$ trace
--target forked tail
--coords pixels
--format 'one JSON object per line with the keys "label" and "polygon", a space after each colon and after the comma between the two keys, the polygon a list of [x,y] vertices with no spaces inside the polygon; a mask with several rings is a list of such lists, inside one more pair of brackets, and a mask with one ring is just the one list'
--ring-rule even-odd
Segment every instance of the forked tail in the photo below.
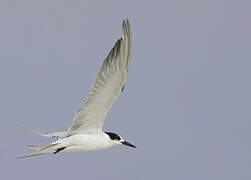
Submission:
{"label": "forked tail", "polygon": [[28,147],[29,147],[36,150],[36,151],[30,154],[18,157],[16,158],[18,159],[30,157],[40,155],[46,153],[57,153],[65,149],[65,147],[60,147],[60,144],[58,143],[56,144],[51,144],[47,146],[38,146],[28,145]]}

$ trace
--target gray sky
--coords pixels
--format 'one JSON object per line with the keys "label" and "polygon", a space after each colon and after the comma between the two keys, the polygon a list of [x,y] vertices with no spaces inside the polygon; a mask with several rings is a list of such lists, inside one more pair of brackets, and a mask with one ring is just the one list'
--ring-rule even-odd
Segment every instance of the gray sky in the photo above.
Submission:
{"label": "gray sky", "polygon": [[[0,0],[0,90],[1,148],[0,160],[2,179],[99,179],[133,179],[210,180],[214,179],[237,180],[250,180],[251,150],[251,93],[251,26],[250,22],[251,12],[251,0],[209,0],[205,1],[193,0],[145,1],[121,1],[117,0],[95,1],[74,0],[70,1],[54,0],[33,1],[29,0]],[[23,125],[31,129],[55,131],[65,130],[71,125],[74,114],[81,105],[88,94],[96,74],[104,59],[115,42],[121,35],[121,22],[126,16],[130,19],[133,36],[133,54],[125,90],[108,114],[104,127],[106,131],[118,132],[130,142],[137,145],[137,149],[120,146],[102,151],[53,154],[26,159],[16,160],[15,157],[31,152],[24,146],[28,144],[41,145],[49,143],[47,139],[30,134],[15,125]]]}

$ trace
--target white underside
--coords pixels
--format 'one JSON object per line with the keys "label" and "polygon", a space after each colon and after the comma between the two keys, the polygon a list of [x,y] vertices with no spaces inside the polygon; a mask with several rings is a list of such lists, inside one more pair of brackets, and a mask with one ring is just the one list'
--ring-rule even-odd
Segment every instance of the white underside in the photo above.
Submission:
{"label": "white underside", "polygon": [[61,139],[51,144],[58,144],[60,148],[61,147],[66,147],[65,149],[60,152],[73,152],[84,151],[99,150],[108,148],[113,146],[117,144],[118,143],[116,143],[110,139],[108,135],[104,133],[97,135],[79,134],[73,135],[69,137]]}

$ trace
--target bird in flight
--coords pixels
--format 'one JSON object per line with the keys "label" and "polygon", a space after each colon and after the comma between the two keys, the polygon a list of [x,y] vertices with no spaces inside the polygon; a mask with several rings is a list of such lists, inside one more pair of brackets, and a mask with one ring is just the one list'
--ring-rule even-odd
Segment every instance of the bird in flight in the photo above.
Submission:
{"label": "bird in flight", "polygon": [[115,44],[104,61],[100,70],[97,75],[93,86],[85,103],[78,111],[75,115],[73,124],[66,132],[54,132],[50,133],[33,131],[31,132],[47,137],[55,138],[57,141],[45,146],[39,146],[27,145],[36,151],[28,155],[17,157],[22,158],[30,157],[47,153],[71,152],[86,151],[105,149],[117,145],[121,145],[121,144],[135,148],[137,147],[126,141],[118,134],[110,132],[104,132],[102,129],[105,117],[112,105],[116,100],[124,89],[124,85],[127,79],[128,67],[130,62],[132,47],[132,41],[130,25],[128,19],[122,21],[122,36]]}

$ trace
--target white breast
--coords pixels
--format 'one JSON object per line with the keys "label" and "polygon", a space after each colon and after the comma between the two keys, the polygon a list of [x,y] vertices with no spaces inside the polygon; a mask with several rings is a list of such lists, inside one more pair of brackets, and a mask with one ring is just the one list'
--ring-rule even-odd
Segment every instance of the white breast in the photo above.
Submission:
{"label": "white breast", "polygon": [[108,148],[112,146],[117,145],[104,133],[96,135],[80,134],[72,135],[72,136],[62,139],[58,141],[63,147],[67,147],[62,151],[67,152],[73,152],[84,151],[99,150]]}

